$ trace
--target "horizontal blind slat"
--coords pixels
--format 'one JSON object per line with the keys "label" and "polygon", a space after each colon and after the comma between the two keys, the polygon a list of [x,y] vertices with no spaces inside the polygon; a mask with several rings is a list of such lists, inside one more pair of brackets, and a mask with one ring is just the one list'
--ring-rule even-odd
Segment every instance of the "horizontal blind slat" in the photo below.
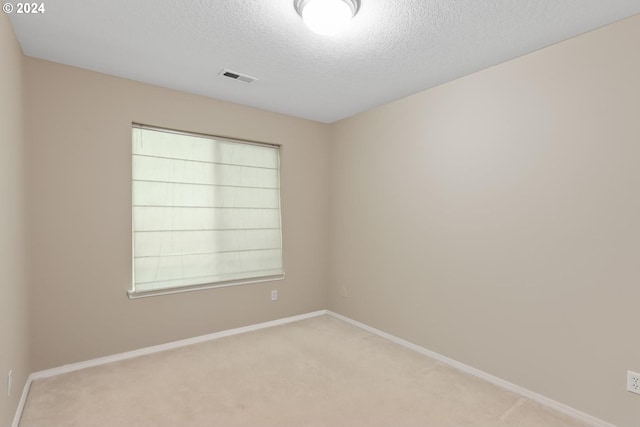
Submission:
{"label": "horizontal blind slat", "polygon": [[280,229],[273,229],[269,230],[246,230],[196,231],[154,232],[134,233],[134,244],[137,249],[134,256],[160,256],[168,254],[173,254],[228,251],[237,251],[245,249],[256,250],[281,246],[281,236]]}
{"label": "horizontal blind slat", "polygon": [[150,207],[134,206],[133,211],[135,231],[158,230],[168,230],[175,229],[179,230],[198,229],[221,229],[228,228],[232,229],[255,228],[280,228],[280,215],[278,209],[214,208],[201,208],[197,209],[174,207]]}
{"label": "horizontal blind slat", "polygon": [[162,183],[167,184],[186,185],[190,185],[212,187],[217,187],[240,188],[265,189],[278,189],[277,187],[255,186],[231,185],[217,184],[213,184],[193,182],[176,182],[168,181],[154,180],[134,179],[133,182],[139,182]]}
{"label": "horizontal blind slat", "polygon": [[274,167],[264,166],[255,166],[239,164],[231,163],[225,163],[212,161],[198,160],[186,158],[175,157],[159,156],[143,154],[133,154],[134,159],[137,158],[147,158],[160,159],[189,162],[194,163],[202,163],[214,165],[231,166],[235,166],[245,168],[267,169],[270,170],[278,170]]}
{"label": "horizontal blind slat", "polygon": [[146,233],[162,233],[185,232],[199,232],[222,231],[236,232],[245,231],[270,230],[280,230],[279,226],[271,228],[262,227],[260,228],[211,228],[189,229],[159,229],[139,230],[134,232],[134,235]]}
{"label": "horizontal blind slat", "polygon": [[228,209],[232,210],[235,209],[258,210],[275,210],[279,211],[279,207],[270,208],[256,207],[242,207],[226,206],[228,207],[222,206],[182,206],[160,205],[150,205],[138,204],[133,207],[152,208],[166,208],[170,209],[174,208],[179,209],[179,208],[200,209]]}
{"label": "horizontal blind slat", "polygon": [[254,252],[263,251],[280,250],[280,247],[268,247],[270,248],[254,249],[230,250],[224,251],[224,250],[212,252],[203,252],[181,253],[172,253],[160,255],[136,256],[133,259],[154,258],[180,257],[183,256],[208,255],[227,253]]}
{"label": "horizontal blind slat", "polygon": [[279,190],[267,188],[236,188],[218,187],[210,188],[180,184],[141,182],[133,182],[133,204],[147,206],[177,206],[181,207],[192,206],[215,207],[240,207],[263,208],[279,208]]}
{"label": "horizontal blind slat", "polygon": [[211,184],[257,187],[278,188],[278,169],[260,169],[252,167],[235,166],[214,164],[190,164],[186,161],[149,158],[142,158],[135,156],[133,160],[133,180],[143,180]]}
{"label": "horizontal blind slat", "polygon": [[241,165],[273,168],[278,166],[278,150],[273,147],[235,143],[230,141],[220,140],[198,136],[181,135],[149,130],[133,129],[133,147],[132,151],[134,155],[145,155],[166,158],[170,158],[227,164],[237,164]]}
{"label": "horizontal blind slat", "polygon": [[235,273],[243,271],[274,270],[282,268],[280,248],[275,250],[239,252],[230,252],[202,255],[190,255],[160,258],[142,258],[134,259],[136,282],[145,282],[175,280],[185,277],[206,276]]}

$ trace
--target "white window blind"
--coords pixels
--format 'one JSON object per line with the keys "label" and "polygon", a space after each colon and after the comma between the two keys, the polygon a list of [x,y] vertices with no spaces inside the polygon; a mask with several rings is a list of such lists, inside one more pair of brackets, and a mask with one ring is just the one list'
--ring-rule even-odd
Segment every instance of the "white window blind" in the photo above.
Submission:
{"label": "white window blind", "polygon": [[279,176],[279,146],[251,143],[134,125],[132,132],[133,261],[133,289],[129,292],[132,297],[160,293],[179,288],[187,290],[282,278],[283,274]]}

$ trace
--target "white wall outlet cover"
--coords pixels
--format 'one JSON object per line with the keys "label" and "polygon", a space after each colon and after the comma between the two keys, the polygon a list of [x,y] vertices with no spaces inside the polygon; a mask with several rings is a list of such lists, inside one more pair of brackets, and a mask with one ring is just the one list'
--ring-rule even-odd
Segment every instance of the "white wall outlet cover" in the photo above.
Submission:
{"label": "white wall outlet cover", "polygon": [[628,371],[627,376],[627,390],[634,393],[640,394],[640,373],[632,372],[633,371]]}
{"label": "white wall outlet cover", "polygon": [[9,396],[11,395],[12,383],[12,370],[10,370],[7,375],[7,396]]}
{"label": "white wall outlet cover", "polygon": [[272,301],[276,301],[278,298],[278,291],[276,290],[272,290],[271,293],[271,299]]}

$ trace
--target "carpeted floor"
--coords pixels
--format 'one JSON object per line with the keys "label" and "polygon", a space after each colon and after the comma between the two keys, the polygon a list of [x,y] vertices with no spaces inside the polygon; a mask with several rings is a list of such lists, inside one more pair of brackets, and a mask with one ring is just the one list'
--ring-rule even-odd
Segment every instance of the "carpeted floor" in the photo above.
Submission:
{"label": "carpeted floor", "polygon": [[32,385],[19,427],[194,427],[275,426],[279,427],[396,426],[587,427],[582,423],[412,351],[328,316],[311,319],[74,372],[36,381]]}

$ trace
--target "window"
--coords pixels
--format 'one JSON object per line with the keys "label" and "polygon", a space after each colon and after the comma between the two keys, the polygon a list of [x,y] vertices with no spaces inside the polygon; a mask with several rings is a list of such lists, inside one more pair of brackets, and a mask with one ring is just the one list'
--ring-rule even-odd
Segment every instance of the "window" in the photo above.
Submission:
{"label": "window", "polygon": [[283,278],[279,177],[279,146],[180,132],[134,124],[132,130],[132,174],[133,284],[129,294],[132,298],[144,296],[278,279]]}

